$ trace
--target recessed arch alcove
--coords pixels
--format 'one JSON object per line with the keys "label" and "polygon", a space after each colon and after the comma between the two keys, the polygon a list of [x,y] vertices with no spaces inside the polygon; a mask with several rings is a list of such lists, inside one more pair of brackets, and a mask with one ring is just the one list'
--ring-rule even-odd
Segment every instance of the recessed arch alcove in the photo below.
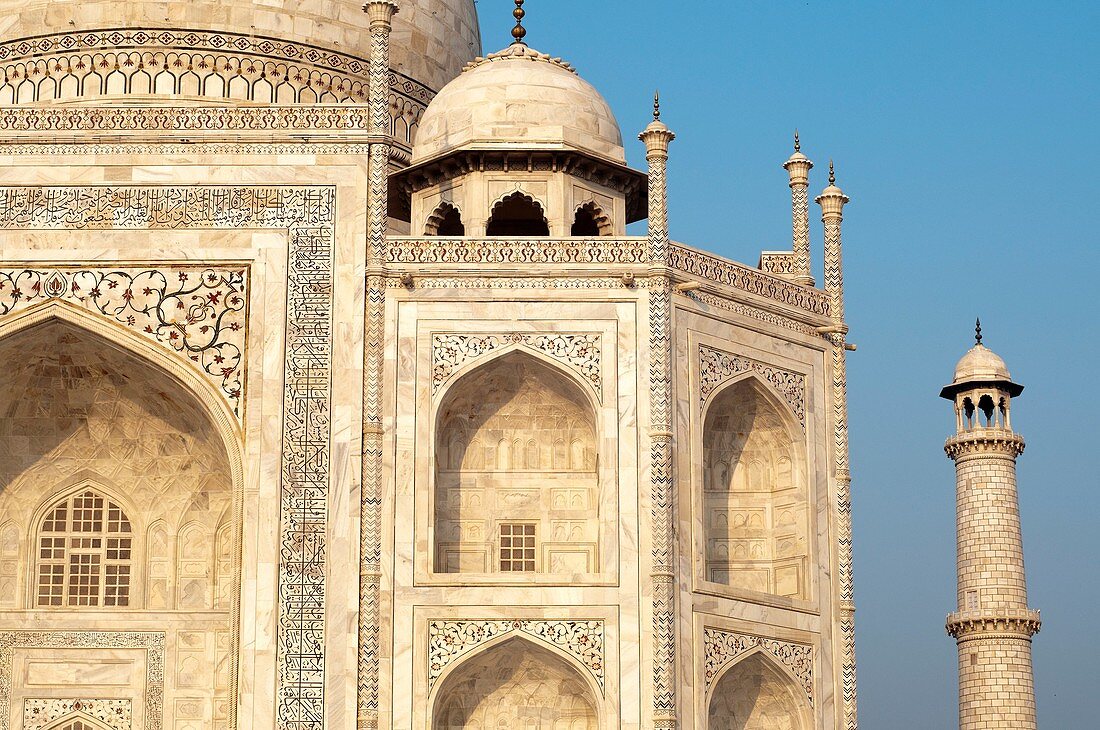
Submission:
{"label": "recessed arch alcove", "polygon": [[496,730],[500,728],[522,728],[526,730],[600,730],[600,721],[598,695],[579,667],[553,651],[521,637],[513,637],[488,647],[465,659],[444,678],[435,693],[432,730]]}
{"label": "recessed arch alcove", "polygon": [[706,404],[702,430],[702,452],[703,462],[701,512],[704,542],[703,565],[704,580],[738,589],[797,599],[809,598],[809,539],[810,509],[804,438],[800,423],[766,383],[752,374],[726,384]]}
{"label": "recessed arch alcove", "polygon": [[796,680],[766,652],[756,651],[745,656],[726,669],[712,686],[708,697],[707,726],[708,730],[810,730],[813,726],[812,709],[805,692]]}
{"label": "recessed arch alcove", "polygon": [[[0,491],[0,525],[19,524],[26,530],[20,541],[16,590],[0,598],[1,608],[42,612],[56,628],[84,631],[164,631],[169,652],[194,661],[186,692],[224,702],[235,692],[235,596],[239,586],[241,453],[234,422],[220,394],[185,362],[120,327],[69,306],[54,303],[0,323]],[[171,671],[165,678],[165,697],[172,698],[177,678]]]}
{"label": "recessed arch alcove", "polygon": [[443,395],[437,413],[435,435],[435,471],[432,533],[434,537],[434,568],[436,573],[510,574],[514,573],[588,574],[597,572],[600,534],[597,415],[594,399],[572,374],[523,349],[514,349],[485,362],[459,376]]}

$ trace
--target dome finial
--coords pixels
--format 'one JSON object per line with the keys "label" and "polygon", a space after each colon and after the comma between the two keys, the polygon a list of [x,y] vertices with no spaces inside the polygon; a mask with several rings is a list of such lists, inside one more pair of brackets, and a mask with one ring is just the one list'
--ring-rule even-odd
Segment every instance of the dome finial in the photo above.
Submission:
{"label": "dome finial", "polygon": [[653,115],[654,121],[660,121],[661,112],[660,109],[660,103],[659,90],[655,91],[654,100]]}
{"label": "dome finial", "polygon": [[516,26],[513,28],[512,33],[514,39],[513,44],[526,45],[524,40],[527,31],[523,26],[523,20],[526,14],[523,8],[524,0],[515,0],[516,9],[512,12],[516,20]]}
{"label": "dome finial", "polygon": [[835,168],[833,160],[830,160],[829,167],[829,185],[835,186],[836,181],[835,172]]}
{"label": "dome finial", "polygon": [[983,340],[982,329],[980,318],[976,319],[976,332],[975,336],[976,340],[976,345],[981,345]]}
{"label": "dome finial", "polygon": [[799,132],[797,128],[794,133],[794,152],[801,152]]}

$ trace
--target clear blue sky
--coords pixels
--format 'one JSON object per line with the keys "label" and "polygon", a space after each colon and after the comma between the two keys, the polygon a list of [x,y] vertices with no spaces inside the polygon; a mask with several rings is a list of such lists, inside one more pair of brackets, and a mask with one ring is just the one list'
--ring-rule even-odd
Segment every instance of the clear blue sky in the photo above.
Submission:
{"label": "clear blue sky", "polygon": [[[619,117],[633,165],[642,166],[644,152],[633,136],[647,123],[653,87],[661,88],[665,121],[678,133],[671,157],[671,228],[675,239],[754,265],[760,250],[789,247],[789,194],[783,169],[794,127],[801,129],[804,151],[816,161],[811,191],[824,187],[828,158],[836,158],[840,186],[853,198],[844,227],[849,321],[859,350],[850,360],[861,725],[869,730],[935,730],[956,727],[955,645],[943,632],[944,615],[954,608],[954,471],[941,446],[954,425],[950,405],[936,396],[971,341],[974,317],[982,315],[988,345],[1003,356],[1026,391],[1015,405],[1014,424],[1029,441],[1019,471],[1031,603],[1043,611],[1044,627],[1035,644],[1040,726],[1060,730],[1095,729],[1100,633],[1099,529],[1100,331],[1095,324],[1100,271],[1100,146],[1100,2],[853,1],[657,2],[653,0],[528,0],[528,40],[533,47],[568,59],[605,94]],[[509,42],[512,0],[479,0],[487,52]],[[820,226],[814,218],[815,258],[821,255]]]}

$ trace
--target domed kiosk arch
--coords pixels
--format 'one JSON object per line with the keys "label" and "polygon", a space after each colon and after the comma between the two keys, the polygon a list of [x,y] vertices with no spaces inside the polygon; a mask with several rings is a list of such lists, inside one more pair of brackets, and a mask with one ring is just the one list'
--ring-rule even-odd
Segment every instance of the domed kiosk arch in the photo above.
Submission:
{"label": "domed kiosk arch", "polygon": [[440,675],[429,697],[432,730],[519,728],[534,730],[597,730],[601,728],[602,692],[588,671],[573,658],[552,645],[518,633],[509,633],[487,642],[457,661]]}
{"label": "domed kiosk arch", "polygon": [[555,361],[517,343],[460,369],[437,399],[432,442],[434,474],[430,528],[435,573],[509,574],[519,573],[588,574],[599,573],[600,518],[599,437],[601,412],[591,386]]}
{"label": "domed kiosk arch", "polygon": [[700,432],[697,441],[702,468],[696,502],[702,529],[698,576],[706,583],[791,599],[808,600],[810,593],[810,498],[805,433],[791,406],[776,394],[773,386],[753,371],[737,375],[720,384],[703,402]]}
{"label": "domed kiosk arch", "polygon": [[811,730],[814,726],[812,700],[797,677],[770,653],[757,646],[723,666],[710,685],[705,698],[708,730]]}

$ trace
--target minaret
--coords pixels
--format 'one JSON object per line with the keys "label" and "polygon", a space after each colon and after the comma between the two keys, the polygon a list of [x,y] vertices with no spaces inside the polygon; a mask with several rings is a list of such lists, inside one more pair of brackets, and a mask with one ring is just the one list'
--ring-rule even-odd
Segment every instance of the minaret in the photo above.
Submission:
{"label": "minaret", "polygon": [[790,188],[792,192],[792,215],[793,223],[792,250],[794,254],[794,281],[812,287],[815,283],[810,270],[810,261],[809,201],[808,196],[809,173],[813,166],[813,162],[801,152],[799,135],[796,129],[794,140],[794,152],[783,166],[788,171]]}
{"label": "minaret", "polygon": [[958,362],[953,383],[942,389],[941,397],[954,401],[957,433],[946,442],[945,451],[955,461],[957,477],[957,552],[958,610],[947,618],[947,632],[957,640],[959,653],[960,730],[1035,730],[1036,718],[1031,649],[1032,637],[1040,628],[1039,613],[1028,608],[1016,478],[1016,459],[1024,450],[1024,439],[1011,428],[1011,399],[1021,394],[1023,387],[1013,382],[1003,360],[983,345],[979,321],[975,346]]}

